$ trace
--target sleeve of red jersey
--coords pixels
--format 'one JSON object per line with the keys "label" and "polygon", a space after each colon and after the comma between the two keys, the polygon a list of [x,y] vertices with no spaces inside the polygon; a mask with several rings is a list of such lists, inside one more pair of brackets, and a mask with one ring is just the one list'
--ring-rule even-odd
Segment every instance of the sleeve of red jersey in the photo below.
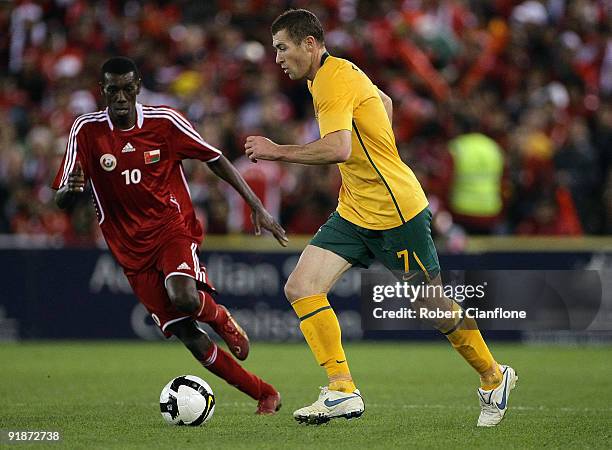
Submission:
{"label": "sleeve of red jersey", "polygon": [[169,141],[169,145],[172,158],[177,160],[188,159],[197,159],[204,162],[211,162],[216,160],[222,155],[221,151],[205,141],[186,118],[177,112],[169,109],[169,113],[168,118],[170,119],[171,135]]}
{"label": "sleeve of red jersey", "polygon": [[85,160],[83,151],[76,151],[82,146],[81,143],[82,138],[78,135],[81,128],[81,123],[79,118],[74,123],[70,131],[65,153],[60,166],[51,187],[56,190],[60,189],[67,184],[69,174],[74,170],[77,159],[80,161],[85,177],[85,183],[87,183],[88,177],[87,165]]}

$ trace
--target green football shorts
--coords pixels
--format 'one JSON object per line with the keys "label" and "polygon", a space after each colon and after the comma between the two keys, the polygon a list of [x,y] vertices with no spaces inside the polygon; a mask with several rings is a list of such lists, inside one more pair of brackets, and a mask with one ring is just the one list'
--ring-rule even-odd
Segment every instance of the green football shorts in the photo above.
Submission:
{"label": "green football shorts", "polygon": [[426,208],[412,219],[400,226],[385,230],[371,230],[356,225],[344,219],[335,210],[326,222],[313,237],[310,244],[330,251],[338,255],[356,267],[368,268],[374,260],[380,261],[384,266],[393,271],[423,271],[427,279],[435,278],[441,272],[437,254],[431,234],[431,221],[432,215],[430,209]]}

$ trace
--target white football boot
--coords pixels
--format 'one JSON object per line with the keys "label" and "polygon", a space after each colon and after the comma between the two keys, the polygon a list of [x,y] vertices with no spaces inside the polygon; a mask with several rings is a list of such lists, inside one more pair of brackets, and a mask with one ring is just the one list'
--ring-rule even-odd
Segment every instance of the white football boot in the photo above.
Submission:
{"label": "white football boot", "polygon": [[340,391],[330,390],[326,387],[322,387],[318,400],[311,405],[297,410],[293,413],[294,419],[301,423],[314,424],[322,424],[327,422],[332,419],[343,417],[347,419],[357,418],[361,416],[365,409],[363,400],[358,389],[351,393],[345,393]]}
{"label": "white football boot", "polygon": [[500,423],[504,416],[507,410],[508,398],[511,390],[514,389],[518,380],[518,376],[513,368],[503,365],[499,365],[503,375],[502,382],[497,388],[490,390],[484,390],[480,388],[477,391],[481,407],[481,412],[477,424],[480,427],[493,427]]}

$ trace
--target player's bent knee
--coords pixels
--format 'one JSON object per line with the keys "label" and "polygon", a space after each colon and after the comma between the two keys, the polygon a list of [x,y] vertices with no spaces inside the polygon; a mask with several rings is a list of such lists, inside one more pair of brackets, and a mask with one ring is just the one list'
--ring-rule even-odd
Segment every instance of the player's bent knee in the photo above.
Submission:
{"label": "player's bent knee", "polygon": [[187,291],[173,292],[169,294],[170,299],[173,304],[180,312],[188,314],[193,314],[197,312],[201,306],[201,302],[199,294],[194,290],[193,292]]}
{"label": "player's bent knee", "polygon": [[296,293],[294,287],[290,284],[289,280],[288,280],[284,287],[284,293],[287,299],[290,303],[294,301],[300,297],[296,297]]}
{"label": "player's bent knee", "polygon": [[166,282],[166,287],[168,296],[173,305],[181,312],[190,315],[196,313],[201,306],[201,300],[196,288],[196,283],[193,278],[182,276],[169,276]]}
{"label": "player's bent knee", "polygon": [[303,283],[299,281],[299,279],[292,274],[288,279],[284,287],[284,292],[287,300],[291,303],[299,299],[309,295]]}

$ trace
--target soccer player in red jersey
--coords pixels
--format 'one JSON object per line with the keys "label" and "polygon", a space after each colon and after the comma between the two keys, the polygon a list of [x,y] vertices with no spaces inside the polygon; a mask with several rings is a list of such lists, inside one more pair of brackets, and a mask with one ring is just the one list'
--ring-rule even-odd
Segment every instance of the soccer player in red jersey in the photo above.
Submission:
{"label": "soccer player in red jersey", "polygon": [[66,152],[53,184],[56,191],[56,203],[61,208],[68,208],[89,181],[100,227],[110,250],[123,269],[135,294],[167,337],[175,334],[203,366],[258,401],[257,414],[274,414],[280,407],[280,395],[272,386],[243,368],[227,353],[218,347],[197,324],[196,320],[208,323],[224,340],[237,359],[244,360],[249,352],[249,339],[225,307],[216,303],[212,295],[215,291],[198,257],[198,250],[203,238],[203,230],[195,215],[181,161],[185,159],[197,159],[207,163],[213,172],[234,187],[251,207],[256,235],[263,228],[270,231],[283,247],[287,242],[285,232],[266,210],[235,168],[217,149],[206,142],[183,116],[169,107],[152,107],[139,104],[136,100],[140,90],[140,75],[134,61],[123,57],[114,57],[102,64],[100,88],[107,105],[105,110],[80,116],[75,121],[70,132]]}

